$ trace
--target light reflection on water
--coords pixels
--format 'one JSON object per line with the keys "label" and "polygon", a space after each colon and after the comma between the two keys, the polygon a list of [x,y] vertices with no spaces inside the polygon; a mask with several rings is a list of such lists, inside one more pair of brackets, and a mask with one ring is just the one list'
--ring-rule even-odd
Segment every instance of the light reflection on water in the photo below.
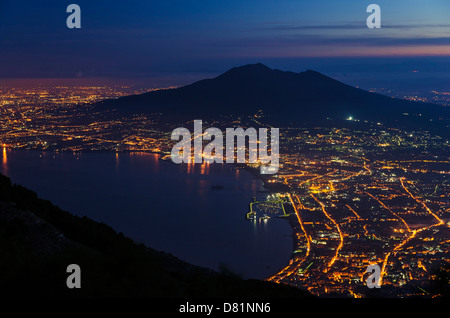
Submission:
{"label": "light reflection on water", "polygon": [[6,147],[3,147],[2,156],[2,169],[4,172],[4,174],[7,174],[8,170],[7,168],[8,168],[7,151]]}

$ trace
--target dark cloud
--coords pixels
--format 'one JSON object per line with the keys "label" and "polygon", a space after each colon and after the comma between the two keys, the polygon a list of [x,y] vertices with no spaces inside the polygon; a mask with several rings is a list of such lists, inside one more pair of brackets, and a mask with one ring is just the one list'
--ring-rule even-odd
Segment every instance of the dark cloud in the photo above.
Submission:
{"label": "dark cloud", "polygon": [[[278,23],[271,23],[257,24],[250,28],[256,30],[262,30],[269,31],[267,30],[282,31],[290,31],[313,30],[359,30],[368,28],[365,21],[356,22],[344,24],[337,24],[307,25],[297,25]],[[450,24],[387,24],[383,23],[381,28],[388,29],[421,29],[421,30],[429,28],[445,28],[450,29]]]}
{"label": "dark cloud", "polygon": [[[82,9],[82,30],[68,30],[65,24],[67,14],[65,9],[70,2],[55,4],[55,0],[30,1],[0,0],[0,77],[15,76],[73,76],[82,72],[83,76],[141,75],[155,70],[178,69],[203,69],[206,61],[214,61],[215,65],[235,66],[225,61],[232,61],[237,65],[247,62],[251,63],[263,58],[285,58],[301,56],[352,56],[351,48],[359,49],[358,54],[370,56],[371,51],[416,46],[429,47],[428,55],[440,49],[440,56],[450,42],[450,24],[441,19],[436,19],[436,13],[416,24],[409,14],[404,13],[401,19],[382,20],[382,29],[370,31],[365,24],[366,11],[361,10],[361,21],[355,21],[355,15],[347,13],[345,6],[339,6],[338,12],[322,12],[314,5],[292,1],[291,5],[260,0],[251,5],[239,1],[219,2],[211,1],[185,2],[139,0],[130,6],[128,2],[100,0],[96,1],[77,0]],[[299,20],[302,16],[309,20]]]}

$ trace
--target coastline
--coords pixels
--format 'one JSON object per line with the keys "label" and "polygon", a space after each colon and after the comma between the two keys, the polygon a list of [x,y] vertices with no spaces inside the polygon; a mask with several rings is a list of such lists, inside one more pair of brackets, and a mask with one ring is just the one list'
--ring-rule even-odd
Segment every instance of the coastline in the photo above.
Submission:
{"label": "coastline", "polygon": [[[242,169],[249,172],[253,175],[259,179],[263,181],[263,188],[267,189],[267,193],[288,192],[290,191],[289,187],[286,185],[278,183],[268,182],[271,178],[271,175],[263,175],[260,173],[258,168],[252,168],[245,164],[234,164],[238,169]],[[289,265],[289,262],[294,259],[296,247],[299,246],[299,241],[295,232],[295,226],[296,218],[291,214],[285,218],[288,222],[291,228],[290,236],[292,237],[292,249],[289,261],[283,266],[278,269],[271,275],[263,279],[267,280],[275,275],[284,268]]]}
{"label": "coastline", "polygon": [[[243,179],[237,179],[233,182],[241,185],[249,180],[254,179],[251,182],[257,185],[253,192],[243,197],[240,193],[235,193],[234,187],[228,187],[228,183],[221,183],[220,178],[210,184],[220,184],[225,185],[225,191],[214,191],[207,195],[210,201],[216,197],[220,200],[230,195],[238,195],[239,202],[233,209],[231,204],[229,205],[234,211],[232,218],[227,221],[227,224],[219,227],[225,229],[234,229],[236,225],[230,224],[238,218],[243,221],[237,220],[241,224],[237,224],[238,228],[242,230],[248,228],[242,233],[251,232],[251,237],[247,237],[246,241],[249,248],[255,248],[260,245],[260,248],[255,249],[261,251],[249,253],[256,256],[249,256],[248,264],[254,261],[258,272],[257,279],[263,280],[272,275],[280,268],[282,268],[290,259],[292,252],[292,245],[290,236],[292,231],[284,221],[279,222],[277,221],[272,224],[268,224],[269,233],[266,228],[260,227],[254,229],[248,222],[243,220],[248,209],[248,204],[251,200],[252,196],[259,195],[265,197],[267,194],[266,189],[262,187],[262,183],[254,177],[258,177],[258,171],[249,169],[244,169],[257,173],[250,174],[241,172]],[[10,148],[9,152],[15,150],[8,158],[5,168],[9,169],[9,174],[17,183],[28,187],[28,188],[37,190],[40,195],[53,200],[55,196],[51,194],[55,192],[52,190],[51,181],[55,178],[60,178],[60,174],[54,178],[51,167],[58,167],[60,162],[67,162],[67,164],[61,164],[61,167],[66,167],[69,174],[69,178],[74,178],[75,185],[74,189],[78,191],[80,182],[84,182],[79,175],[68,171],[72,171],[69,164],[74,163],[77,156],[83,157],[83,153],[87,154],[84,162],[88,163],[85,170],[81,175],[92,176],[91,174],[86,174],[86,169],[90,169],[103,161],[102,157],[106,159],[110,157],[114,158],[116,152],[106,151],[82,151],[75,154],[71,151],[67,152],[41,151],[43,150],[33,151],[22,151],[25,150],[38,150],[36,149],[18,149]],[[70,199],[70,194],[61,196],[56,203],[65,207],[70,211],[78,215],[86,215],[96,220],[109,224],[121,232],[126,233],[126,228],[117,227],[117,224],[124,224],[124,222],[115,222],[121,218],[120,214],[115,214],[107,213],[109,219],[103,219],[103,215],[99,213],[90,214],[80,208],[78,203],[73,206],[67,203]],[[141,169],[145,169],[147,163],[155,162],[166,154],[147,151],[128,151],[123,153],[124,157],[133,156],[130,152],[142,153],[138,161],[142,163],[138,167]],[[178,247],[173,250],[164,248],[159,242],[166,241],[164,240],[156,242],[162,246],[148,244],[158,250],[167,251],[177,256],[181,259],[191,260],[186,258],[187,252],[177,253]],[[38,180],[43,170],[50,174],[46,183],[41,186]],[[225,170],[230,172],[234,180],[237,169],[242,169],[242,167],[227,166]],[[237,257],[241,254],[243,255],[242,247],[237,249],[233,248],[228,248]],[[38,159],[42,153],[42,157],[47,157],[57,161],[43,161],[41,165],[40,160],[33,160],[33,158]],[[31,174],[23,173],[23,165],[24,163],[29,171],[42,171],[36,174]],[[143,231],[138,230],[138,240],[147,239]],[[105,162],[112,167],[116,167],[117,161],[110,162],[109,159]],[[175,172],[179,170],[174,166],[178,166],[172,163],[171,165],[166,165],[168,170],[173,165]],[[109,169],[99,169],[103,171],[98,177],[102,177]],[[209,193],[211,190],[209,185],[203,192]],[[219,261],[214,262],[213,258],[211,266],[215,267]],[[43,164],[46,168],[45,170],[36,168]],[[202,261],[206,260],[205,263],[211,262],[205,257]],[[251,238],[255,238],[258,237],[258,240],[253,242]],[[107,198],[109,195],[102,195],[102,198]],[[238,266],[235,272],[241,272]],[[242,270],[242,273],[246,273],[247,268]],[[140,178],[140,180],[148,180],[148,178]],[[213,227],[218,225],[216,223],[212,223]],[[88,196],[84,201],[90,200]],[[149,157],[144,154],[149,152]],[[33,181],[33,176],[38,179]],[[96,152],[101,156],[95,156]],[[170,160],[164,160],[171,162],[170,158],[165,158]],[[78,169],[83,166],[77,165]],[[206,233],[212,230],[205,230]],[[107,203],[109,201],[101,200]],[[43,155],[47,152],[47,156]],[[67,154],[63,157],[63,153]],[[272,233],[272,229],[276,231]],[[202,265],[207,267],[210,265]],[[94,160],[89,159],[94,157]],[[274,240],[274,237],[279,239]],[[127,161],[123,161],[125,164]],[[195,253],[191,255],[197,255]],[[222,258],[216,258],[219,260]],[[192,261],[194,264],[198,264]],[[266,267],[266,265],[271,267]]]}
{"label": "coastline", "polygon": [[245,164],[240,164],[234,163],[235,167],[242,169],[249,172],[257,178],[261,180],[263,183],[263,187],[268,190],[266,191],[269,193],[283,192],[287,192],[290,190],[288,186],[275,182],[269,182],[269,180],[273,180],[271,176],[273,175],[264,175],[259,172],[259,168],[252,168]]}
{"label": "coastline", "polygon": [[[233,163],[234,167],[238,169],[241,169],[250,173],[255,177],[263,182],[263,188],[267,190],[261,192],[271,193],[284,192],[288,192],[291,190],[287,185],[273,182],[269,182],[269,180],[273,180],[271,175],[265,175],[261,174],[259,168],[255,168],[251,167],[246,164]],[[281,270],[288,265],[290,261],[294,259],[294,253],[296,248],[299,244],[299,240],[295,234],[295,218],[292,218],[292,215],[289,215],[289,217],[285,218],[288,222],[291,229],[291,233],[289,234],[292,238],[292,248],[289,260],[286,264],[278,269],[272,274],[261,280],[267,280],[274,275],[275,275]],[[166,154],[161,152],[143,151],[145,152],[152,153],[160,155],[159,160],[171,162],[172,160],[162,159]]]}

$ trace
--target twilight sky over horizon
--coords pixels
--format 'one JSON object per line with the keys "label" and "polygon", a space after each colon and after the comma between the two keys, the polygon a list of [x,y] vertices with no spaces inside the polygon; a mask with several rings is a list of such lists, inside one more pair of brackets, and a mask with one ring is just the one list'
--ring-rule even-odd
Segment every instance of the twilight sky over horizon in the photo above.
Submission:
{"label": "twilight sky over horizon", "polygon": [[[343,1],[327,0],[305,1],[294,0],[274,1],[263,0],[191,1],[170,0],[164,1],[133,0],[129,1],[83,0],[58,1],[54,0],[24,1],[0,0],[0,78],[81,77],[139,78],[164,73],[220,73],[231,67],[248,63],[264,62],[269,66],[298,72],[304,68],[314,68],[332,75],[343,70],[362,69],[380,71],[379,66],[387,72],[398,69],[408,72],[422,68],[430,74],[434,71],[449,71],[450,51],[450,0],[381,0],[365,1],[355,0]],[[81,6],[81,29],[67,29],[66,24],[66,8],[71,2]],[[366,8],[372,2],[381,6],[382,29],[368,29]]]}

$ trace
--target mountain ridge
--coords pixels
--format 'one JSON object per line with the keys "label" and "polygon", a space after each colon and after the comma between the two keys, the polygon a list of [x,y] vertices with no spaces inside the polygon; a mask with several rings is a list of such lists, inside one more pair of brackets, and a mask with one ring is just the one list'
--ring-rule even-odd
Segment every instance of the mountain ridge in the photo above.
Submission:
{"label": "mountain ridge", "polygon": [[214,78],[201,80],[178,88],[154,91],[138,95],[103,101],[95,104],[96,109],[115,109],[124,114],[161,112],[166,120],[192,120],[198,118],[208,118],[219,119],[218,116],[226,115],[249,116],[262,110],[272,125],[300,125],[310,122],[319,122],[329,118],[343,120],[349,117],[376,122],[405,125],[411,127],[434,128],[440,124],[435,122],[430,125],[429,121],[439,115],[450,119],[450,109],[437,105],[397,99],[353,87],[313,70],[308,70],[298,73],[270,68],[263,64],[257,63],[233,68]]}

